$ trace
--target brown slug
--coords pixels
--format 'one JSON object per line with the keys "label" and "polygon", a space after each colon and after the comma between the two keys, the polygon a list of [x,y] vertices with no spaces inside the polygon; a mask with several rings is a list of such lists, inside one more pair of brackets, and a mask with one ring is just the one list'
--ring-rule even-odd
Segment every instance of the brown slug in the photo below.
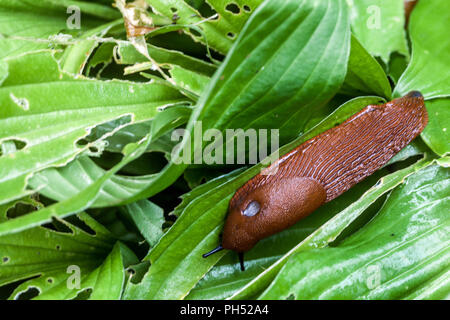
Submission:
{"label": "brown slug", "polygon": [[305,142],[280,158],[266,170],[271,170],[275,165],[279,169],[272,175],[262,172],[245,183],[233,196],[229,205],[229,212],[223,232],[222,244],[202,256],[206,257],[223,249],[238,251],[243,271],[243,253],[253,247],[259,240],[284,230],[310,214],[324,203],[331,201],[380,168],[423,131],[428,121],[428,117],[424,104],[424,98],[420,92],[412,91],[407,95],[382,105],[370,105],[351,117],[341,124],[324,132]]}

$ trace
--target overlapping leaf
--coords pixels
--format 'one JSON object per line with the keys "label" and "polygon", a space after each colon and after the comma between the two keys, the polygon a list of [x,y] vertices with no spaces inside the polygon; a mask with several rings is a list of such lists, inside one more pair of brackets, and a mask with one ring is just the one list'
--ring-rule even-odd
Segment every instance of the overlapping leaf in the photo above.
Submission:
{"label": "overlapping leaf", "polygon": [[352,24],[352,30],[354,34],[366,49],[374,56],[380,57],[387,65],[392,53],[396,52],[405,56],[409,56],[405,30],[404,29],[405,20],[404,15],[404,0],[346,0],[350,8],[350,13]]}
{"label": "overlapping leaf", "polygon": [[[209,4],[215,11],[217,15],[213,12],[208,16],[202,16],[198,10],[187,3],[187,1],[181,0],[172,1],[169,6],[164,0],[146,1],[160,14],[172,19],[176,15],[178,24],[185,25],[198,25],[204,33],[208,40],[207,44],[219,52],[223,53],[227,53],[230,49],[235,39],[249,17],[263,1],[261,0],[236,0],[232,1],[228,0],[211,1],[205,2],[206,10]],[[187,31],[195,40],[204,42],[202,35],[192,30]],[[205,19],[213,17],[208,21]]]}
{"label": "overlapping leaf", "polygon": [[64,30],[70,32],[67,22],[70,16],[67,12],[67,8],[72,5],[78,8],[80,14],[83,14],[83,21],[80,25],[81,32],[85,30],[104,23],[106,19],[116,19],[120,17],[117,11],[104,5],[93,3],[78,1],[56,1],[48,0],[42,1],[20,0],[0,0],[0,32],[5,38],[0,39],[0,59],[7,56],[16,55],[33,50],[48,48],[51,43],[42,42],[38,40],[46,40],[51,36],[55,35]]}
{"label": "overlapping leaf", "polygon": [[412,56],[411,61],[404,73],[399,80],[395,90],[394,95],[398,96],[406,93],[411,90],[417,90],[421,91],[425,98],[429,99],[441,97],[446,97],[450,95],[450,71],[448,67],[450,64],[450,39],[443,30],[448,30],[450,27],[450,13],[448,9],[448,3],[444,0],[437,0],[435,1],[419,1],[412,13],[409,25],[410,36],[412,45]]}
{"label": "overlapping leaf", "polygon": [[[18,286],[12,294],[10,298],[18,298],[20,294],[32,288],[38,291],[38,299],[63,299],[76,297],[80,292],[89,288],[92,290],[92,298],[119,298],[122,290],[124,268],[119,247],[113,250],[110,256],[102,263],[113,247],[116,240],[107,230],[87,215],[82,213],[79,217],[95,234],[90,234],[76,226],[62,220],[58,221],[63,231],[56,231],[41,227],[31,229],[12,235],[0,237],[1,258],[0,267],[0,284],[6,284],[20,280],[29,279]],[[70,276],[78,272],[74,278]],[[105,272],[112,272],[111,276]]]}
{"label": "overlapping leaf", "polygon": [[[2,107],[0,114],[0,140],[4,142],[13,139],[24,142],[25,146],[0,158],[0,187],[3,191],[0,197],[0,203],[5,203],[31,193],[26,188],[27,180],[33,173],[52,166],[59,166],[67,163],[77,155],[93,147],[90,143],[82,145],[76,143],[86,136],[93,127],[112,120],[121,119],[118,127],[114,128],[113,132],[128,124],[152,119],[158,112],[159,107],[180,103],[186,100],[177,90],[160,83],[133,83],[117,81],[76,80],[59,71],[57,63],[52,56],[52,52],[45,51],[25,55],[7,60],[9,75],[0,89],[0,96]],[[99,151],[102,144],[93,146]],[[82,104],[77,99],[84,96]],[[105,136],[113,134],[109,132]]]}

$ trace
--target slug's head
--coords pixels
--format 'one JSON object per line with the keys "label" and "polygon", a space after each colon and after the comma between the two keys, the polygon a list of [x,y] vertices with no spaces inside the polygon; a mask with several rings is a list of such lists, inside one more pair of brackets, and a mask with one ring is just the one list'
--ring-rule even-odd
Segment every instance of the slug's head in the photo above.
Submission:
{"label": "slug's head", "polygon": [[252,185],[252,179],[242,189],[238,191],[230,202],[229,213],[224,229],[222,243],[222,248],[233,250],[239,252],[245,252],[252,248],[259,240],[281,231],[287,228],[311,213],[326,201],[326,193],[322,185],[315,180],[309,178],[299,177],[290,177],[288,178],[279,178],[271,183],[267,183],[254,189],[248,187]]}

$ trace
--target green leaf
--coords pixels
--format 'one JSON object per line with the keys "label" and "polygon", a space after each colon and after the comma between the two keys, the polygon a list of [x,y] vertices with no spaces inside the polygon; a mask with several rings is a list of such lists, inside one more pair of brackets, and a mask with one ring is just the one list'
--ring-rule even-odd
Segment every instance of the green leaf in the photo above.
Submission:
{"label": "green leaf", "polygon": [[[86,156],[82,156],[61,168],[50,168],[36,174],[29,180],[29,184],[33,189],[38,189],[41,194],[51,199],[58,201],[64,201],[76,195],[94,183],[99,179],[105,175],[107,171],[99,167],[93,160]],[[104,184],[101,192],[96,198],[95,202],[91,204],[91,208],[106,207],[120,204],[130,197],[144,189],[153,179],[154,175],[134,177],[115,175]]]}
{"label": "green leaf", "polygon": [[[83,286],[92,290],[92,293],[89,298],[93,300],[120,300],[125,278],[124,265],[121,252],[121,245],[118,241],[109,256],[105,260],[102,265],[92,272],[83,284]],[[48,298],[46,295],[42,298]]]}
{"label": "green leaf", "polygon": [[346,0],[350,8],[351,23],[353,33],[370,54],[379,57],[387,64],[392,53],[396,52],[405,56],[409,56],[408,48],[406,38],[406,33],[404,29],[405,20],[404,15],[404,0]]}
{"label": "green leaf", "polygon": [[[216,11],[217,15],[214,19],[206,20],[207,17],[202,17],[198,11],[183,0],[178,0],[172,1],[169,6],[165,0],[147,0],[148,3],[160,14],[172,19],[175,13],[179,18],[176,24],[185,25],[196,25],[201,28],[208,40],[208,45],[217,51],[223,53],[227,53],[230,49],[235,39],[243,27],[248,18],[263,1],[261,0],[222,0],[206,2]],[[188,30],[186,32],[197,41],[204,42],[204,38],[196,32]],[[237,13],[232,12],[239,10]]]}
{"label": "green leaf", "polygon": [[[417,287],[425,284],[446,273],[450,264],[450,220],[448,216],[450,205],[450,171],[437,165],[432,165],[413,174],[392,192],[376,217],[356,233],[343,241],[336,247],[311,250],[292,256],[285,265],[269,288],[259,297],[263,299],[283,299],[292,294],[298,299],[401,299],[414,292]],[[339,270],[339,272],[330,272],[330,270]]]}
{"label": "green leaf", "polygon": [[[217,69],[218,68],[214,65],[187,55],[179,51],[165,49],[147,43],[148,51],[149,56],[163,67],[168,66],[178,66],[184,69],[206,76],[212,76]],[[134,46],[127,42],[120,42],[116,48],[116,62],[119,64],[130,64],[128,65],[136,64],[149,63],[148,58],[138,52]],[[151,64],[146,68],[151,69]]]}
{"label": "green leaf", "polygon": [[175,83],[177,85],[182,88],[199,96],[208,84],[210,80],[210,78],[202,75],[195,72],[190,71],[177,66],[175,66],[169,71],[171,76]]}
{"label": "green leaf", "polygon": [[71,266],[77,266],[82,272],[81,276],[85,277],[98,267],[111,250],[115,240],[110,233],[86,214],[82,214],[78,217],[96,234],[92,235],[75,225],[62,220],[56,220],[63,231],[56,231],[46,228],[38,227],[7,236],[0,237],[1,258],[0,265],[0,284],[7,284],[19,280],[30,279],[18,286],[10,298],[12,298],[32,287],[37,288],[40,294],[48,294],[53,291],[60,299],[63,295],[77,295],[76,290],[71,290],[67,287],[66,283],[70,275],[66,270]]}
{"label": "green leaf", "polygon": [[104,37],[108,33],[110,29],[122,24],[123,24],[123,19],[118,19],[90,30],[86,32],[78,39],[77,39],[76,43],[68,47],[65,51],[61,59],[62,70],[66,71],[66,72],[78,75],[82,74],[89,59],[91,55],[99,43],[98,40],[90,40],[90,38],[95,37]]}
{"label": "green leaf", "polygon": [[[122,152],[124,156],[123,159],[103,174],[98,177],[90,184],[79,192],[72,195],[64,200],[32,213],[5,222],[0,224],[0,235],[16,233],[27,229],[50,221],[52,217],[58,217],[62,218],[84,210],[92,206],[101,195],[103,189],[110,179],[112,179],[122,168],[140,157],[148,148],[153,138],[157,139],[177,125],[177,121],[174,122],[172,108],[169,108],[164,112],[159,113],[155,118],[151,131],[147,136],[136,143],[131,143],[125,146]],[[135,183],[133,180],[129,189],[135,187]],[[175,108],[175,115],[179,111]],[[132,202],[129,196],[127,201]],[[121,189],[119,194],[124,194]],[[150,175],[150,179],[155,178]]]}
{"label": "green leaf", "polygon": [[199,103],[202,107],[198,109],[199,116],[197,120],[201,120],[204,128],[228,129],[239,128],[263,128],[267,129],[274,128],[280,129],[281,144],[291,140],[301,132],[312,114],[323,108],[344,81],[350,48],[350,36],[346,6],[340,1],[323,1],[316,3],[305,1],[300,5],[295,1],[265,1],[250,18],[235,45],[213,78],[209,94],[205,94]]}
{"label": "green leaf", "polygon": [[0,33],[6,37],[0,39],[0,59],[9,56],[18,55],[25,52],[48,48],[51,43],[39,42],[39,40],[47,40],[51,35],[55,35],[64,30],[68,30],[67,21],[70,15],[66,13],[68,5],[74,4],[80,8],[80,12],[82,16],[81,31],[89,29],[105,22],[103,19],[116,18],[120,17],[117,11],[111,8],[97,4],[77,1],[55,1],[47,0],[43,1],[23,0],[0,0]]}
{"label": "green leaf", "polygon": [[110,6],[97,3],[91,1],[91,2],[75,0],[42,0],[38,2],[31,0],[16,0],[12,1],[8,0],[2,0],[3,5],[15,9],[27,9],[34,12],[55,12],[67,14],[67,8],[71,6],[75,6],[79,8],[81,13],[87,15],[91,15],[106,20],[111,20],[119,18],[120,14]]}
{"label": "green leaf", "polygon": [[348,71],[343,86],[340,91],[340,93],[351,95],[365,95],[370,94],[380,96],[390,100],[392,92],[389,81],[383,69],[379,64],[364,48],[354,36],[351,37],[351,47],[350,56],[348,64]]}
{"label": "green leaf", "polygon": [[[26,145],[13,153],[0,157],[0,188],[5,191],[0,195],[0,204],[25,196],[33,191],[26,189],[27,179],[35,172],[54,166],[64,165],[83,152],[99,154],[104,145],[98,141],[83,145],[77,144],[96,126],[112,120],[120,119],[120,125],[100,138],[111,135],[125,125],[151,119],[159,113],[158,108],[184,102],[185,98],[169,86],[159,83],[136,83],[121,81],[76,80],[59,71],[58,66],[50,51],[44,51],[6,60],[9,66],[10,73],[0,89],[0,98],[3,102],[0,114],[0,141],[15,139],[22,142]],[[78,98],[83,97],[82,103]]]}
{"label": "green leaf", "polygon": [[[50,168],[40,172],[35,173],[28,182],[30,187],[38,189],[40,193],[56,201],[63,201],[75,196],[82,191],[102,178],[107,172],[96,164],[93,160],[86,156],[82,156],[61,168]],[[106,207],[121,204],[137,194],[141,192],[151,184],[157,176],[156,174],[141,176],[132,176],[114,175],[104,183],[100,193],[96,196],[95,201],[91,203],[91,207]],[[157,142],[161,135],[187,121],[187,117],[190,113],[190,109],[182,106],[176,106],[167,109],[157,114],[151,126],[145,126],[146,130],[138,133],[131,128],[140,124],[138,124],[123,128],[119,133],[123,130],[123,136],[107,140],[110,144],[114,143],[116,151],[121,151],[128,143],[136,143],[145,138],[144,131],[149,132],[153,132],[153,138]],[[101,130],[102,126],[98,126],[99,132],[94,132],[94,137],[100,138],[113,129],[106,129],[114,123],[109,123]],[[152,145],[151,140],[147,147],[147,151]]]}
{"label": "green leaf", "polygon": [[8,65],[5,61],[1,60],[0,61],[0,87],[4,81],[8,76]]}
{"label": "green leaf", "polygon": [[399,80],[394,92],[394,96],[398,96],[403,95],[412,90],[418,90],[423,94],[426,99],[430,99],[440,97],[446,97],[450,95],[450,56],[448,53],[450,50],[450,39],[443,30],[448,30],[450,27],[450,12],[446,1],[439,0],[437,1],[422,1],[418,2],[411,15],[409,26],[410,36],[412,44],[412,59],[406,70]]}
{"label": "green leaf", "polygon": [[430,148],[437,154],[443,156],[450,153],[450,99],[436,99],[425,102],[429,117],[429,123],[421,134],[421,136]]}
{"label": "green leaf", "polygon": [[86,67],[86,75],[92,76],[92,69],[99,68],[95,75],[96,78],[100,78],[101,74],[105,68],[113,62],[114,51],[115,45],[114,43],[102,43],[98,48],[92,56],[88,63]]}
{"label": "green leaf", "polygon": [[130,204],[124,207],[124,210],[132,220],[150,246],[154,246],[159,240],[163,234],[162,227],[163,223],[165,222],[163,209],[158,206],[147,200],[142,200],[137,202]]}
{"label": "green leaf", "polygon": [[[104,139],[107,143],[105,150],[113,152],[121,152],[125,145],[129,143],[137,142],[145,137],[151,130],[153,120],[148,120],[150,121],[141,122],[125,126],[116,132],[111,136]],[[163,111],[166,114],[170,113],[173,122],[170,127],[174,128],[187,124],[192,112],[192,107],[189,106],[177,105]],[[91,130],[90,136],[86,138],[91,142],[103,138],[107,133],[112,132],[121,124],[116,121],[111,121],[104,124],[97,126]],[[164,145],[167,141],[154,140],[149,146],[148,152],[158,147],[158,144]],[[166,136],[159,139],[165,140]],[[157,117],[163,113],[159,112]],[[171,147],[169,151],[173,151]],[[171,145],[174,142],[170,141]]]}

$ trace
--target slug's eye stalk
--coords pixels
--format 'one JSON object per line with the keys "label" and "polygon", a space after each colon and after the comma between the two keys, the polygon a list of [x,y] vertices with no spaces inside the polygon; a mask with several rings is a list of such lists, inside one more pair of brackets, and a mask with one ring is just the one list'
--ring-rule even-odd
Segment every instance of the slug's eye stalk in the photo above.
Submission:
{"label": "slug's eye stalk", "polygon": [[251,217],[259,213],[261,208],[260,203],[254,200],[252,200],[242,212],[242,215],[249,217]]}

